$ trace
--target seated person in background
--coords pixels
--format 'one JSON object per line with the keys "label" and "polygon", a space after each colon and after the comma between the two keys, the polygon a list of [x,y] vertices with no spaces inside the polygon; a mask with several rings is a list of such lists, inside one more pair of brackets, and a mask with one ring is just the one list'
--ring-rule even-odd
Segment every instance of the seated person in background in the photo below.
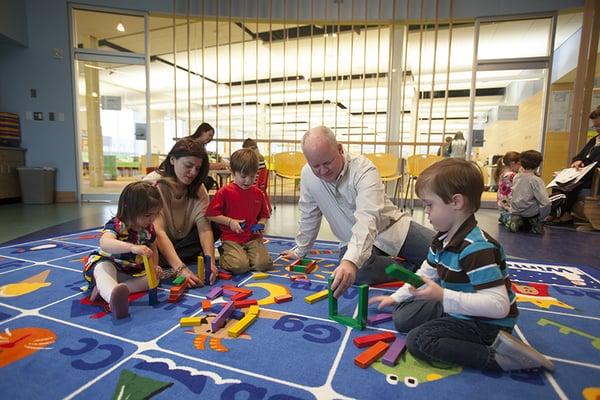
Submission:
{"label": "seated person in background", "polygon": [[503,212],[500,219],[510,232],[516,232],[520,230],[530,230],[531,232],[540,234],[544,232],[543,222],[550,213],[551,209],[551,202],[546,190],[545,185],[541,178],[536,175],[536,172],[543,159],[540,152],[533,150],[528,150],[520,154],[521,171],[514,178],[509,212]]}
{"label": "seated person in background", "polygon": [[219,224],[223,251],[221,257],[221,267],[235,274],[241,274],[250,270],[261,271],[271,269],[273,262],[262,240],[262,234],[265,224],[269,217],[268,207],[263,194],[253,183],[258,170],[259,158],[255,151],[250,149],[240,149],[232,154],[230,166],[234,181],[217,191],[207,210],[206,215],[209,220]]}
{"label": "seated person in background", "polygon": [[[257,146],[257,142],[253,139],[249,138],[246,138],[242,144],[242,148],[246,149],[247,148],[254,150],[257,154],[259,158],[259,164],[258,171],[265,169],[266,169],[266,165],[264,157],[260,153]],[[255,178],[255,182],[256,184],[256,180]],[[257,176],[258,178],[258,173]]]}
{"label": "seated person in background", "polygon": [[496,169],[494,173],[494,179],[498,186],[497,197],[497,202],[498,208],[502,211],[509,211],[512,192],[512,188],[514,176],[519,172],[520,166],[520,153],[513,151],[508,151],[503,157],[499,158],[496,165]]}
{"label": "seated person in background", "polygon": [[[576,156],[572,160],[571,168],[580,169],[594,162],[599,163],[595,166],[600,168],[600,105],[588,116],[592,121],[592,127],[598,134],[590,140]],[[593,169],[583,177],[580,184],[573,189],[565,192],[560,190],[560,188],[555,189],[557,193],[563,193],[567,196],[565,202],[562,207],[563,213],[560,218],[549,222],[552,224],[571,224],[573,220],[571,211],[577,200],[582,190],[591,188],[594,174]],[[595,193],[591,195],[597,195]]]}
{"label": "seated person in background", "polygon": [[127,185],[123,190],[119,198],[117,215],[109,220],[105,225],[100,240],[100,247],[89,256],[83,270],[84,277],[92,291],[90,298],[93,302],[99,294],[110,306],[110,310],[117,319],[125,318],[128,314],[128,297],[130,293],[148,290],[148,280],[146,276],[142,256],[147,256],[154,267],[158,278],[162,276],[163,271],[158,265],[158,253],[156,243],[156,232],[153,224],[162,209],[162,202],[158,189],[149,182],[138,181]]}
{"label": "seated person in background", "polygon": [[[206,145],[213,140],[215,132],[214,128],[209,124],[203,121],[196,130],[189,138],[196,140],[206,148]],[[216,162],[209,162],[209,170],[224,170],[228,168],[228,164],[225,162],[220,162],[219,156],[215,153],[211,153],[207,151],[207,155],[214,158]],[[203,182],[207,191],[213,188],[218,188],[216,182],[213,177],[207,175]]]}
{"label": "seated person in background", "polygon": [[426,258],[417,273],[426,284],[417,290],[407,283],[390,296],[374,296],[368,303],[379,303],[378,309],[388,306],[394,306],[393,318],[396,330],[407,333],[406,345],[411,354],[418,358],[434,363],[441,362],[490,371],[506,371],[544,367],[553,369],[552,362],[535,350],[516,339],[510,334],[516,322],[518,311],[501,245],[477,226],[474,214],[479,207],[484,186],[481,172],[475,164],[461,159],[451,158],[439,162],[426,169],[419,177],[416,184],[416,193],[422,199],[425,213],[438,233],[434,237]]}
{"label": "seated person in background", "polygon": [[452,137],[448,136],[445,139],[445,141],[440,147],[437,152],[438,157],[439,156],[448,157],[450,156],[450,152],[452,140]]}

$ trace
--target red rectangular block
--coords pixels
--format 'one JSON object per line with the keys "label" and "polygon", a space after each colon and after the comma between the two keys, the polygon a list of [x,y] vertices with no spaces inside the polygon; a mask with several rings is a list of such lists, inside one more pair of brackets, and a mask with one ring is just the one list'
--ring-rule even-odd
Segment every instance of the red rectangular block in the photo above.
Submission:
{"label": "red rectangular block", "polygon": [[379,341],[389,342],[394,341],[396,337],[393,333],[389,332],[383,332],[381,333],[373,334],[354,338],[353,341],[356,347],[361,348],[367,347],[372,345]]}
{"label": "red rectangular block", "polygon": [[274,297],[275,302],[279,304],[282,303],[291,301],[293,299],[291,294],[285,294],[287,295],[282,295]]}
{"label": "red rectangular block", "polygon": [[251,293],[243,293],[239,292],[241,293],[236,293],[235,295],[231,296],[231,300],[235,302],[236,301],[244,300],[245,299],[249,297],[250,297]]}
{"label": "red rectangular block", "polygon": [[371,364],[382,356],[386,352],[389,347],[388,343],[382,341],[378,341],[378,342],[357,356],[354,361],[356,365],[362,368],[367,368]]}
{"label": "red rectangular block", "polygon": [[229,285],[222,285],[223,289],[225,290],[225,289],[233,291],[240,293],[249,293],[250,295],[253,293],[252,290],[246,289],[240,287]]}
{"label": "red rectangular block", "polygon": [[256,299],[249,299],[247,300],[235,301],[234,303],[234,307],[237,309],[244,308],[248,307],[252,305],[257,305],[258,303]]}
{"label": "red rectangular block", "polygon": [[231,280],[232,278],[232,274],[224,271],[219,271],[218,274],[218,278],[220,279],[227,280]]}

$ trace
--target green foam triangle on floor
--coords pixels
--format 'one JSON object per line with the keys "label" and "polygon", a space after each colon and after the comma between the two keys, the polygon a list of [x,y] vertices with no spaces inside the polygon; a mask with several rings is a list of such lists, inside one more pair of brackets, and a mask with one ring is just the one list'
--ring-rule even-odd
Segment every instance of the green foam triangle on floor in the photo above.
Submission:
{"label": "green foam triangle on floor", "polygon": [[126,399],[131,400],[144,400],[149,399],[153,396],[161,392],[174,384],[171,382],[164,382],[141,376],[134,373],[128,370],[123,370],[121,374],[116,388],[112,398],[114,400]]}

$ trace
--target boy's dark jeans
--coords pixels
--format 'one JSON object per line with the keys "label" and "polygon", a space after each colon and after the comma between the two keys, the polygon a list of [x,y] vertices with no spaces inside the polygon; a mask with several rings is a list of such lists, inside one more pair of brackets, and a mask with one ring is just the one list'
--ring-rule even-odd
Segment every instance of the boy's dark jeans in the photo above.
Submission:
{"label": "boy's dark jeans", "polygon": [[394,323],[397,330],[401,332],[408,332],[406,340],[407,348],[414,357],[434,363],[438,362],[485,370],[502,371],[494,359],[494,351],[490,346],[494,341],[500,330],[498,326],[474,320],[464,320],[444,314],[441,302],[426,300],[408,300],[398,305],[393,314]]}

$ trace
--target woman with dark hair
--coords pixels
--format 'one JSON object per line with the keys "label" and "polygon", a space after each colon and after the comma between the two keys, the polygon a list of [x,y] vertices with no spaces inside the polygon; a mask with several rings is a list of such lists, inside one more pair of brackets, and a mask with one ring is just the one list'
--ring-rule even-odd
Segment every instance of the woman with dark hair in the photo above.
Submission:
{"label": "woman with dark hair", "polygon": [[[600,105],[595,110],[590,113],[589,118],[592,122],[592,129],[596,131],[597,135],[589,140],[580,152],[572,159],[571,168],[580,169],[594,162],[600,163]],[[558,193],[563,193],[567,196],[562,207],[562,214],[559,218],[548,222],[551,224],[568,224],[572,223],[573,219],[571,211],[577,200],[582,189],[591,189],[594,172],[592,168],[581,180],[580,184],[570,191],[564,192],[558,188],[554,191]]]}
{"label": "woman with dark hair", "polygon": [[[214,128],[209,124],[203,121],[198,127],[195,131],[189,138],[196,140],[200,143],[206,148],[206,145],[213,140],[215,132]],[[214,154],[216,162],[209,163],[209,170],[223,170],[228,168],[228,164],[224,162],[219,162],[219,158],[217,154]],[[207,190],[209,190],[215,186],[215,180],[211,176],[207,176],[204,181],[204,184]]]}
{"label": "woman with dark hair", "polygon": [[158,246],[161,257],[161,265],[170,265],[175,275],[183,275],[190,286],[202,285],[197,275],[188,269],[184,262],[195,262],[198,255],[203,254],[211,256],[211,285],[216,278],[217,273],[214,254],[214,238],[210,223],[204,216],[209,202],[208,194],[203,184],[209,170],[208,157],[202,144],[191,138],[184,138],[177,141],[157,170],[146,176],[145,180],[155,181],[159,190],[163,204],[162,210],[155,222]]}

